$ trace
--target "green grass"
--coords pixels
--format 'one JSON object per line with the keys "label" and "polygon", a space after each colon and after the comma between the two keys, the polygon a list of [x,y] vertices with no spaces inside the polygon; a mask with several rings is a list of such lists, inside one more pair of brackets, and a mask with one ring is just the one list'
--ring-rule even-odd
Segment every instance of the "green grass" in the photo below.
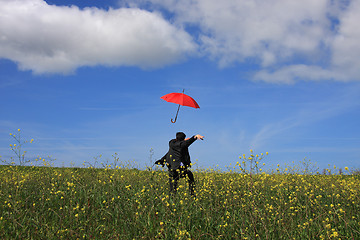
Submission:
{"label": "green grass", "polygon": [[142,171],[133,169],[58,168],[48,167],[0,166],[0,239],[341,239],[360,239],[360,198],[360,175],[311,175],[289,174],[242,174],[231,172],[199,171],[194,172],[196,182],[197,198],[189,197],[186,179],[181,179],[178,194],[171,198],[168,194],[168,179],[166,171]]}

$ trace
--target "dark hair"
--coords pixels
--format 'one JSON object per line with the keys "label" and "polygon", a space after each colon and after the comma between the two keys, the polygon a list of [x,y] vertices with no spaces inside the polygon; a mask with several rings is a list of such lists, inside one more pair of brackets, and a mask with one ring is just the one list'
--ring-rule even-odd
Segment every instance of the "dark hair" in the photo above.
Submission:
{"label": "dark hair", "polygon": [[182,132],[177,132],[176,135],[176,140],[179,141],[183,141],[185,139],[186,135]]}

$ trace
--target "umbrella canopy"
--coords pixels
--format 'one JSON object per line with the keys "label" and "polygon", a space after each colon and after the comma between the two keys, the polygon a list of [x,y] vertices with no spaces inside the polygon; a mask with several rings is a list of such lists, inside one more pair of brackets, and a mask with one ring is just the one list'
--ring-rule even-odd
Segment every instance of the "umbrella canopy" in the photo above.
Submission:
{"label": "umbrella canopy", "polygon": [[191,97],[183,93],[170,93],[161,97],[161,99],[165,100],[165,101],[174,103],[179,104],[175,119],[176,120],[171,119],[171,122],[175,123],[178,115],[179,110],[181,105],[195,108],[200,108],[197,102]]}
{"label": "umbrella canopy", "polygon": [[183,93],[170,93],[161,97],[161,99],[166,100],[164,101],[175,103],[183,106],[187,106],[195,108],[200,108],[197,102],[191,97]]}

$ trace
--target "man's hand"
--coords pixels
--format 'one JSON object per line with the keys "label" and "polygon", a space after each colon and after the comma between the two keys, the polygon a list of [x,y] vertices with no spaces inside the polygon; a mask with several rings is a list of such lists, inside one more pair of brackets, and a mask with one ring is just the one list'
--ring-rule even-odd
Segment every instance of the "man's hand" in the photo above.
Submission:
{"label": "man's hand", "polygon": [[204,138],[204,136],[202,136],[198,134],[196,135],[195,136],[196,139],[200,139],[203,140]]}

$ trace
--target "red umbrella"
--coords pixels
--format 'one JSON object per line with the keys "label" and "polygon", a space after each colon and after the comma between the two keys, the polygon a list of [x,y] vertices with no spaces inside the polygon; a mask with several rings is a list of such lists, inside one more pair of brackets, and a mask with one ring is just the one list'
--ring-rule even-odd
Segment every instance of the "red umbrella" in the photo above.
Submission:
{"label": "red umbrella", "polygon": [[174,123],[176,122],[179,110],[181,105],[183,106],[187,106],[195,108],[200,108],[196,101],[191,97],[185,94],[183,89],[183,93],[170,93],[165,95],[160,98],[166,101],[174,103],[179,104],[175,119],[176,120],[171,119],[171,122]]}

